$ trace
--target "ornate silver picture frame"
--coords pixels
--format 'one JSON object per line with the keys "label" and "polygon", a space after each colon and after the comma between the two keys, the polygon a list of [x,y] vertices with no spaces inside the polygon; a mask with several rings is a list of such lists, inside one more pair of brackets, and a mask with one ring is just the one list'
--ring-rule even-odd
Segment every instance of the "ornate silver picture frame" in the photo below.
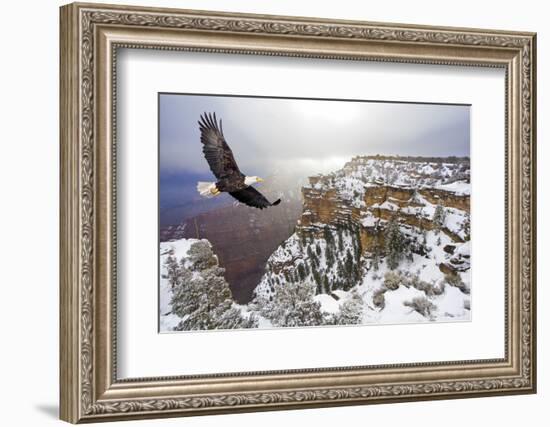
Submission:
{"label": "ornate silver picture frame", "polygon": [[[71,423],[285,409],[529,393],[536,392],[536,63],[536,36],[532,33],[345,21],[77,3],[61,7],[60,68],[61,203],[60,234],[60,418]],[[503,246],[489,256],[504,258],[504,325],[503,357],[422,362],[315,366],[245,372],[217,372],[205,374],[128,378],[120,378],[116,347],[124,340],[117,328],[117,308],[120,302],[117,292],[117,259],[121,249],[117,242],[117,200],[117,113],[117,59],[122,49],[258,56],[365,62],[495,68],[504,70],[504,140],[487,142],[504,151],[504,176],[494,177],[503,184],[505,212],[495,212],[504,217]]]}

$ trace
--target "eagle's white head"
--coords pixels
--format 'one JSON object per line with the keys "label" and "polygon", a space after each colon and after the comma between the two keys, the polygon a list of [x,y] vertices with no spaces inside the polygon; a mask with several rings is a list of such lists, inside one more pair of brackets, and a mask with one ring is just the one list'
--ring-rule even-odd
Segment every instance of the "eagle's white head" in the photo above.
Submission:
{"label": "eagle's white head", "polygon": [[265,181],[261,178],[257,176],[250,176],[252,177],[246,176],[244,181],[245,183],[245,185],[249,186],[256,183],[262,182]]}

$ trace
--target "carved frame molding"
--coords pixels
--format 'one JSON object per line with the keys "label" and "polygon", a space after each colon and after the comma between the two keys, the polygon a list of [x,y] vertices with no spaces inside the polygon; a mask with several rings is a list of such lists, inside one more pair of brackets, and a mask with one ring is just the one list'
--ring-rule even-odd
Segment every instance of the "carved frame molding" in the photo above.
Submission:
{"label": "carved frame molding", "polygon": [[[303,18],[84,4],[71,4],[61,8],[61,249],[61,360],[61,419],[74,422],[292,408],[534,392],[536,387],[535,292],[536,245],[535,126],[535,34],[452,28],[442,28]],[[116,381],[116,289],[109,279],[116,275],[116,260],[111,254],[116,245],[113,174],[117,164],[112,144],[115,127],[116,48],[120,47],[184,50],[340,59],[505,67],[507,74],[507,169],[506,256],[507,260],[506,357],[502,360],[450,362],[392,366],[343,368],[180,378],[137,379],[130,381]]]}

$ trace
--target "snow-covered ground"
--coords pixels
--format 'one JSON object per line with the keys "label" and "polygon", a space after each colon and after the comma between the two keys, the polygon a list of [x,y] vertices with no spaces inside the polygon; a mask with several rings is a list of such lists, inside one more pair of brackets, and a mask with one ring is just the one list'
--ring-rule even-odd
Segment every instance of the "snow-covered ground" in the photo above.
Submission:
{"label": "snow-covered ground", "polygon": [[[375,293],[384,287],[384,276],[389,270],[385,259],[381,259],[377,271],[372,267],[365,271],[359,284],[353,288],[357,290],[364,303],[364,308],[362,324],[383,324],[458,321],[470,321],[470,294],[445,282],[445,275],[438,266],[443,263],[449,263],[453,257],[464,256],[469,257],[470,242],[458,243],[454,242],[442,232],[428,231],[426,235],[427,246],[432,250],[425,256],[413,254],[412,261],[403,260],[395,271],[399,274],[407,274],[415,275],[423,282],[442,288],[441,295],[430,295],[412,286],[401,285],[395,290],[385,290],[384,294],[385,306],[377,307],[372,300]],[[280,247],[274,254],[283,265],[292,262],[295,267],[299,262],[310,263],[307,253],[300,245],[300,240],[297,235],[293,235],[284,247]],[[352,290],[337,289],[329,293],[320,293],[313,298],[320,303],[322,312],[333,314],[337,313],[343,303],[351,298]],[[412,301],[416,297],[426,298],[436,308],[428,315],[420,314],[405,303]],[[267,296],[271,294],[267,283],[275,277],[283,281],[284,273],[274,275],[267,273],[257,291]],[[335,268],[327,268],[325,257],[321,256],[318,268],[323,277],[337,278],[338,274]],[[464,290],[470,290],[470,274],[469,270],[457,273],[463,283]],[[450,244],[456,248],[454,254],[450,254],[442,248]],[[320,239],[314,245],[320,244],[322,255],[326,250],[326,244]],[[362,258],[361,262],[366,265],[370,265],[371,260]],[[313,281],[311,272],[305,280]],[[410,229],[403,228],[402,233],[410,233]],[[351,242],[345,241],[346,248],[351,247]]]}
{"label": "snow-covered ground", "polygon": [[[447,245],[455,243],[447,236],[442,233],[437,234],[430,230],[427,234],[427,246],[433,248],[427,257],[414,254],[412,261],[404,261],[396,271],[403,274],[407,272],[417,276],[422,281],[435,286],[441,286],[443,291],[440,295],[430,295],[412,286],[408,287],[402,284],[395,290],[385,290],[384,295],[385,304],[383,308],[376,307],[372,300],[374,293],[383,287],[385,273],[389,271],[386,261],[382,260],[377,271],[371,268],[365,276],[362,283],[358,289],[369,309],[365,311],[364,323],[378,323],[382,324],[395,323],[412,323],[434,321],[442,322],[449,321],[470,320],[470,294],[464,292],[458,288],[445,282],[445,276],[440,270],[438,265],[449,261],[453,257],[442,249]],[[425,298],[436,307],[429,316],[423,316],[404,303],[412,301],[416,297]],[[458,273],[464,285],[464,289],[470,290],[470,275],[469,271]],[[460,252],[468,255],[470,244],[466,242],[458,246],[454,253]],[[440,245],[436,244],[440,239]]]}
{"label": "snow-covered ground", "polygon": [[[462,290],[445,282],[445,275],[438,269],[438,264],[448,262],[453,256],[468,257],[470,249],[470,242],[457,245],[445,234],[429,231],[425,237],[432,250],[426,257],[414,254],[412,260],[403,261],[395,273],[416,275],[421,281],[443,289],[440,294],[432,295],[405,283],[401,284],[395,289],[385,289],[384,282],[386,273],[390,271],[385,260],[381,259],[377,271],[372,267],[366,271],[361,279],[360,284],[349,290],[336,289],[328,293],[318,293],[314,298],[320,305],[321,311],[328,315],[337,315],[343,304],[352,299],[352,290],[355,290],[363,302],[363,312],[360,324],[391,324],[460,321],[470,320],[470,276],[469,271],[458,273],[464,285]],[[182,319],[171,313],[170,303],[172,292],[166,276],[165,260],[170,254],[178,259],[185,258],[190,247],[197,239],[184,239],[176,241],[161,243],[161,269],[159,301],[160,332],[171,331]],[[272,323],[260,314],[257,307],[252,304],[238,306],[247,317],[252,313],[258,318],[258,328],[273,328]],[[286,248],[288,251],[283,259],[289,261],[301,259],[307,263],[307,254],[301,258],[299,240],[295,237]],[[409,305],[416,298],[425,299],[434,306],[429,314],[421,314]],[[384,288],[384,305],[381,307],[374,302],[373,297]],[[442,248],[449,244],[455,244],[457,248],[452,256]],[[326,260],[322,259],[319,269],[326,269]],[[326,274],[337,275],[332,269]],[[351,241],[346,241],[346,247],[351,247]],[[362,259],[363,263],[368,264],[370,260]],[[295,254],[294,258],[287,257],[290,253]]]}

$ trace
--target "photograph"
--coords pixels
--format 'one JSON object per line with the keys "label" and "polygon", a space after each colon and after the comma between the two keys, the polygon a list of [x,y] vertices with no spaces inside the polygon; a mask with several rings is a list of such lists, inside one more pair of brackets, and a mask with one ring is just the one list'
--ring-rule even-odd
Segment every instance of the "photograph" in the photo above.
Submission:
{"label": "photograph", "polygon": [[312,99],[200,94],[159,93],[159,332],[166,332],[266,328],[396,324],[471,321],[470,228],[470,105],[331,99]]}

